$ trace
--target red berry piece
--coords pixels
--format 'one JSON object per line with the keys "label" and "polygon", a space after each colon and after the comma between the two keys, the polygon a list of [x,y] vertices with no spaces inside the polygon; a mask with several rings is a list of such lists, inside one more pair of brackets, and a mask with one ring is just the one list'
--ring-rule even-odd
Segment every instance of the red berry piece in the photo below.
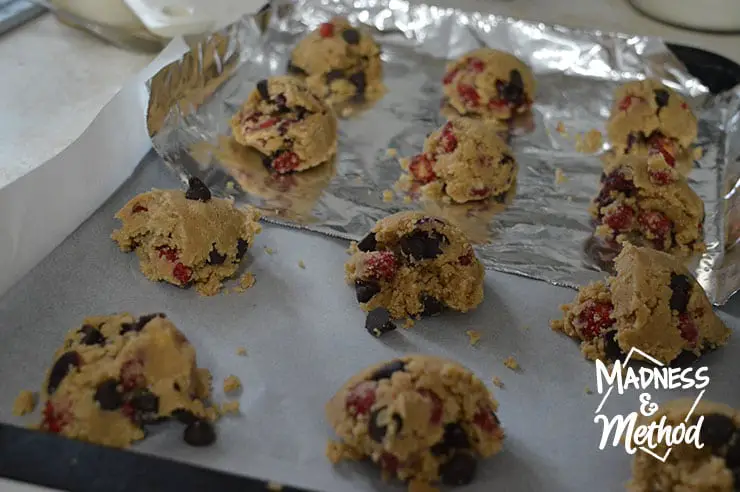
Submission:
{"label": "red berry piece", "polygon": [[652,155],[660,154],[663,158],[668,166],[675,167],[675,158],[672,152],[668,149],[669,143],[665,139],[659,138],[655,142],[651,142],[649,149],[649,154]]}
{"label": "red berry piece", "polygon": [[413,157],[409,166],[409,171],[416,181],[426,184],[436,179],[437,177],[433,170],[433,163],[426,154],[420,154]]}
{"label": "red berry piece", "polygon": [[634,96],[629,95],[620,100],[618,108],[622,111],[627,111],[633,103],[633,99],[641,99],[641,98]]}
{"label": "red berry piece", "polygon": [[69,422],[71,420],[71,416],[67,411],[55,407],[55,406],[51,401],[47,401],[42,412],[42,422],[41,427],[46,430],[53,433],[60,433]]}
{"label": "red berry piece", "polygon": [[443,80],[443,84],[445,85],[449,85],[454,80],[455,76],[459,73],[459,69],[452,69],[444,75]]}
{"label": "red berry piece", "polygon": [[480,100],[480,96],[477,91],[473,86],[466,84],[459,83],[457,87],[457,90],[460,97],[466,105],[475,106],[479,104]]}
{"label": "red berry piece", "polygon": [[493,412],[489,408],[481,406],[478,412],[474,415],[473,419],[473,423],[487,433],[492,434],[496,433],[499,428],[499,424],[498,420]]}
{"label": "red berry piece", "polygon": [[177,262],[178,258],[177,250],[166,246],[161,247],[157,248],[160,258],[165,257],[168,261],[173,262]]}
{"label": "red berry piece", "polygon": [[443,411],[443,403],[441,399],[432,391],[427,389],[420,389],[418,392],[430,401],[431,408],[430,411],[430,423],[434,425],[438,424],[442,421]]}
{"label": "red berry piece", "polygon": [[129,401],[129,402],[124,403],[121,408],[121,413],[127,418],[132,421],[132,422],[136,420],[136,410],[133,404]]}
{"label": "red berry piece", "polygon": [[510,103],[505,100],[497,98],[496,98],[494,99],[489,100],[488,104],[488,108],[494,110],[508,108]]}
{"label": "red berry piece", "polygon": [[590,340],[601,335],[614,324],[614,320],[610,317],[613,310],[613,305],[608,302],[596,302],[592,300],[588,300],[584,305],[576,321],[575,325],[582,337],[586,340]]}
{"label": "red berry piece", "polygon": [[485,67],[485,65],[483,61],[479,59],[475,58],[470,58],[468,61],[468,67],[473,71],[479,73],[483,71]]}
{"label": "red berry piece", "polygon": [[672,183],[674,180],[672,173],[668,171],[664,170],[660,170],[658,171],[649,171],[650,180],[655,184],[660,185],[664,185]]}
{"label": "red berry piece", "polygon": [[694,346],[696,344],[699,334],[697,327],[694,321],[689,313],[681,313],[679,317],[678,327],[680,331],[683,338],[688,341],[690,345]]}
{"label": "red berry piece", "polygon": [[270,118],[259,124],[257,128],[260,129],[264,129],[269,128],[275,125],[279,122],[279,118]]}
{"label": "red berry piece", "polygon": [[324,38],[332,37],[334,33],[334,25],[331,23],[322,23],[319,28],[319,32],[321,37]]}
{"label": "red berry piece", "polygon": [[144,375],[144,366],[142,361],[138,359],[132,359],[123,364],[120,371],[120,379],[122,388],[126,391],[130,391],[137,388],[141,388],[146,386],[146,379]]}
{"label": "red berry piece", "polygon": [[178,262],[175,266],[173,270],[173,276],[183,285],[187,284],[191,280],[193,271],[188,267],[183,264]]}
{"label": "red berry piece", "polygon": [[613,230],[618,232],[631,230],[634,222],[634,212],[631,207],[624,205],[617,206],[618,207],[608,210],[603,220],[604,223]]}
{"label": "red berry piece", "polygon": [[648,231],[658,238],[665,238],[671,231],[672,227],[672,223],[664,213],[656,211],[644,211],[639,215],[638,220],[643,230]]}
{"label": "red berry piece", "polygon": [[280,154],[272,160],[272,165],[273,169],[279,173],[286,173],[295,170],[299,166],[301,162],[299,157],[293,152],[286,151]]}
{"label": "red berry piece", "polygon": [[378,462],[382,470],[383,470],[390,474],[395,475],[399,466],[399,461],[396,457],[389,453],[385,452],[379,458]]}
{"label": "red berry piece", "polygon": [[137,204],[133,207],[132,212],[134,214],[147,211],[149,210],[145,207],[139,204]]}
{"label": "red berry piece", "polygon": [[353,416],[368,415],[375,401],[376,397],[375,391],[377,383],[373,381],[362,381],[352,388],[348,394],[345,403],[345,407],[348,413]]}
{"label": "red berry piece", "polygon": [[452,123],[448,121],[443,128],[441,134],[439,141],[440,146],[445,153],[450,153],[454,151],[457,146],[458,142],[456,136],[453,134]]}
{"label": "red berry piece", "polygon": [[392,251],[379,251],[367,253],[365,260],[365,271],[367,275],[373,278],[384,279],[388,280],[393,278],[397,269],[397,264],[395,256]]}
{"label": "red berry piece", "polygon": [[687,103],[683,102],[684,103],[681,103],[680,107],[685,110],[688,110],[689,108]]}
{"label": "red berry piece", "polygon": [[471,193],[473,196],[480,197],[487,197],[490,193],[490,188],[486,187],[482,187],[484,188],[475,188],[471,189]]}

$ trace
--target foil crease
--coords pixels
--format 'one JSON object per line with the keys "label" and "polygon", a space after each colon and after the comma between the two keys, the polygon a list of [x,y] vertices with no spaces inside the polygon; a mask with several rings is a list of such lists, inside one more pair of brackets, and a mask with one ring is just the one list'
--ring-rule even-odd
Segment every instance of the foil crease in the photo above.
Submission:
{"label": "foil crease", "polygon": [[[422,208],[456,222],[475,240],[477,252],[487,268],[574,288],[606,276],[588,257],[584,247],[592,232],[587,206],[597,190],[602,165],[598,154],[577,152],[577,137],[593,129],[603,132],[616,86],[626,81],[654,76],[686,97],[699,118],[698,144],[704,151],[688,181],[704,201],[706,254],[693,263],[696,277],[714,304],[723,305],[740,287],[740,100],[740,87],[719,95],[711,95],[658,38],[573,29],[480,13],[470,13],[395,0],[299,0],[292,3],[276,4],[254,16],[248,16],[192,45],[190,51],[149,80],[150,101],[147,119],[154,150],[183,177],[197,175],[218,194],[233,196],[239,203],[254,205],[266,212],[266,221],[346,239],[359,240],[378,219],[401,210]],[[313,171],[275,178],[262,167],[256,154],[233,144],[228,121],[260,79],[284,73],[293,46],[305,34],[337,14],[371,28],[383,51],[384,81],[390,91],[372,108],[340,122],[339,150],[335,161]],[[402,172],[397,159],[419,153],[426,135],[447,121],[440,111],[442,77],[446,62],[482,45],[512,52],[533,68],[539,86],[529,126],[510,140],[519,165],[516,192],[502,202],[456,206],[438,202],[405,201],[403,195],[386,196]]]}

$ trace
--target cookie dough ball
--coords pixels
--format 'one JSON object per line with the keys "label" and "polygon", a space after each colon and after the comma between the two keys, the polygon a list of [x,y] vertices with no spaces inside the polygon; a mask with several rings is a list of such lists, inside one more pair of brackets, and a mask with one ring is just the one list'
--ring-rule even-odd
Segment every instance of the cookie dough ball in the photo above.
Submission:
{"label": "cookie dough ball", "polygon": [[188,192],[176,190],[156,190],[138,195],[128,202],[115,216],[122,222],[122,227],[112,233],[112,238],[124,252],[135,251],[140,261],[140,267],[145,276],[153,281],[164,281],[180,287],[194,286],[201,295],[213,295],[219,292],[223,281],[235,274],[243,257],[255,236],[261,229],[258,212],[251,208],[242,210],[235,207],[232,201],[212,197],[207,187],[198,178],[191,178]]}
{"label": "cookie dough ball", "polygon": [[684,174],[688,174],[693,167],[693,159],[689,149],[697,135],[697,120],[689,106],[681,96],[657,80],[648,79],[626,83],[617,89],[614,97],[615,101],[607,125],[607,133],[609,141],[617,153],[631,153],[641,155],[661,155],[669,166]]}
{"label": "cookie dough ball", "polygon": [[[692,443],[672,444],[670,454],[664,463],[645,453],[638,452],[634,455],[632,467],[632,478],[627,487],[630,492],[673,492],[677,491],[706,492],[729,492],[736,491],[740,485],[740,412],[726,405],[703,400],[698,403],[686,425],[695,425],[700,417],[704,417],[699,434],[699,440],[704,446],[700,450]],[[639,425],[646,425],[666,418],[665,425],[675,427],[684,422],[694,403],[694,399],[680,399],[661,404],[659,410],[651,417],[640,416]],[[662,457],[669,449],[661,442],[653,452]]]}
{"label": "cookie dough ball", "polygon": [[529,67],[516,57],[508,53],[488,48],[480,48],[470,52],[448,65],[443,81],[443,88],[448,104],[463,116],[478,116],[505,120],[529,110],[533,104],[536,85],[533,75]]}
{"label": "cookie dough ball", "polygon": [[492,456],[501,450],[504,437],[496,412],[498,405],[483,383],[467,369],[456,363],[435,357],[416,355],[408,355],[395,360],[368,368],[350,379],[326,405],[326,417],[341,441],[329,443],[327,454],[332,462],[347,459],[357,460],[369,458],[380,467],[385,477],[394,477],[420,484],[439,482],[450,485],[462,485],[470,483],[474,478],[477,466],[477,459]]}
{"label": "cookie dough ball", "polygon": [[[672,256],[650,249],[626,245],[615,260],[616,276],[608,278],[606,282],[597,282],[581,288],[575,301],[562,307],[564,319],[551,322],[553,328],[581,341],[582,352],[590,359],[613,360],[623,358],[633,348],[637,348],[665,364],[682,359],[686,361],[693,360],[703,352],[726,344],[731,332],[715,313],[704,291],[679,260]],[[632,356],[640,359],[639,353]]]}
{"label": "cookie dough ball", "polygon": [[440,129],[434,132],[426,139],[422,153],[409,159],[402,160],[401,165],[409,174],[412,179],[424,185],[422,192],[434,196],[445,195],[458,203],[462,203],[505,195],[514,182],[517,174],[517,165],[510,148],[497,134],[496,127],[483,120],[457,118],[448,122]]}
{"label": "cookie dough ball", "polygon": [[255,90],[251,93],[241,109],[232,118],[231,123],[234,139],[240,144],[254,148],[265,155],[265,165],[279,173],[285,173],[305,170],[319,165],[327,161],[336,153],[337,143],[337,121],[334,112],[310,90],[302,81],[290,76],[279,76],[258,82]]}
{"label": "cookie dough ball", "polygon": [[445,307],[465,313],[482,303],[484,270],[471,245],[459,229],[443,219],[418,212],[402,212],[379,220],[363,240],[351,246],[352,255],[345,265],[346,280],[356,288],[357,299],[363,309],[369,311],[378,308],[386,308],[394,319],[398,318],[439,314]]}
{"label": "cookie dough ball", "polygon": [[660,160],[662,167],[639,156],[623,156],[606,166],[602,175],[600,192],[590,206],[590,212],[596,223],[596,235],[612,243],[616,247],[629,241],[641,246],[647,246],[679,256],[689,256],[705,250],[703,239],[704,204],[700,197],[691,189],[684,178],[670,169]]}
{"label": "cookie dough ball", "polygon": [[287,70],[295,75],[304,77],[312,90],[331,105],[347,102],[369,102],[377,99],[386,91],[382,82],[382,64],[379,47],[367,29],[352,26],[345,18],[335,17],[330,21],[322,24],[297,44],[293,51]]}
{"label": "cookie dough ball", "polygon": [[124,447],[145,437],[144,427],[173,417],[188,425],[183,436],[186,442],[195,446],[210,445],[215,439],[215,432],[210,421],[215,418],[215,410],[204,403],[210,394],[210,373],[196,366],[196,352],[185,336],[161,313],[137,317],[128,314],[85,318],[81,326],[68,333],[62,346],[56,352],[42,391],[44,400],[42,430],[89,442],[116,447]]}

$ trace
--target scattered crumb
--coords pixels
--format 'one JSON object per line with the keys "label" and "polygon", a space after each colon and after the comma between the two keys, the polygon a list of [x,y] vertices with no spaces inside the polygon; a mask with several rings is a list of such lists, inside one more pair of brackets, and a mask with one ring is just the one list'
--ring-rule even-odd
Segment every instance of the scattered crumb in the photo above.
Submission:
{"label": "scattered crumb", "polygon": [[306,269],[306,266],[303,260],[299,260],[298,265],[301,269]]}
{"label": "scattered crumb", "polygon": [[362,177],[358,176],[356,177],[355,177],[353,181],[354,183],[359,185],[363,183],[363,181]]}
{"label": "scattered crumb", "polygon": [[342,454],[343,446],[339,443],[335,441],[328,441],[325,453],[329,461],[333,464],[335,464],[342,460]]}
{"label": "scattered crumb", "polygon": [[515,371],[519,369],[520,368],[519,364],[516,359],[512,356],[510,356],[504,360],[504,365],[508,368]]}
{"label": "scattered crumb", "polygon": [[349,107],[345,107],[340,111],[341,116],[345,118],[351,116],[353,113],[353,109]]}
{"label": "scattered crumb", "polygon": [[584,134],[580,134],[576,136],[576,151],[583,153],[594,153],[601,149],[602,145],[602,133],[595,129],[593,129]]}
{"label": "scattered crumb", "polygon": [[394,195],[392,190],[384,190],[382,196],[383,202],[392,202],[394,198]]}
{"label": "scattered crumb", "polygon": [[227,181],[226,186],[226,190],[231,191],[232,191],[235,189],[235,185],[233,181]]}
{"label": "scattered crumb", "polygon": [[692,154],[694,160],[698,160],[702,158],[704,154],[704,149],[701,147],[695,147]]}
{"label": "scattered crumb", "polygon": [[239,390],[242,386],[239,378],[234,375],[229,375],[224,381],[223,385],[223,389],[225,393],[231,393]]}
{"label": "scattered crumb", "polygon": [[406,204],[411,203],[412,201],[411,197],[408,195],[406,195],[405,197],[404,195],[403,202]]}
{"label": "scattered crumb", "polygon": [[526,325],[522,327],[523,332],[524,331],[527,331],[531,328],[527,325]]}
{"label": "scattered crumb", "polygon": [[278,492],[282,490],[283,488],[282,484],[273,481],[269,481],[266,485],[268,491]]}
{"label": "scattered crumb", "polygon": [[411,318],[407,318],[404,323],[403,327],[407,329],[409,329],[415,325],[415,321]]}
{"label": "scattered crumb", "polygon": [[476,344],[477,344],[481,337],[480,333],[474,330],[467,330],[466,333],[469,339],[469,344],[472,346]]}
{"label": "scattered crumb", "polygon": [[240,404],[238,400],[234,401],[226,402],[221,405],[219,412],[221,415],[234,414],[238,414],[240,411]]}
{"label": "scattered crumb", "polygon": [[558,122],[556,126],[556,131],[560,134],[564,136],[568,136],[567,131],[565,125],[563,121],[558,121]]}
{"label": "scattered crumb", "polygon": [[563,172],[561,168],[556,168],[555,173],[555,181],[554,181],[556,185],[562,184],[568,181],[568,179]]}
{"label": "scattered crumb", "polygon": [[35,400],[35,396],[33,392],[26,390],[24,390],[19,393],[14,402],[13,407],[13,414],[17,416],[22,416],[32,412],[34,409],[36,404]]}
{"label": "scattered crumb", "polygon": [[247,356],[247,350],[245,347],[241,346],[239,347],[238,347],[236,351],[237,355],[242,356]]}
{"label": "scattered crumb", "polygon": [[218,420],[219,418],[219,409],[214,407],[208,407],[205,409],[206,417],[210,422],[214,422]]}
{"label": "scattered crumb", "polygon": [[573,199],[572,196],[567,196],[566,199],[568,202],[572,202]]}
{"label": "scattered crumb", "polygon": [[396,157],[397,155],[397,150],[394,148],[388,148],[386,151],[386,156],[389,157]]}
{"label": "scattered crumb", "polygon": [[502,389],[504,388],[504,384],[499,377],[493,377],[492,381],[495,386]]}
{"label": "scattered crumb", "polygon": [[352,255],[358,251],[357,244],[359,243],[356,241],[351,241],[349,246],[346,251],[346,252],[348,255]]}
{"label": "scattered crumb", "polygon": [[585,393],[591,395],[589,394],[593,394],[593,391],[589,388],[591,387],[586,386],[585,389]]}
{"label": "scattered crumb", "polygon": [[269,247],[264,247],[265,251],[268,255],[272,255],[274,252],[274,250],[273,249]]}
{"label": "scattered crumb", "polygon": [[233,288],[233,291],[241,293],[244,292],[255,285],[256,279],[251,272],[247,272],[240,277],[238,286]]}

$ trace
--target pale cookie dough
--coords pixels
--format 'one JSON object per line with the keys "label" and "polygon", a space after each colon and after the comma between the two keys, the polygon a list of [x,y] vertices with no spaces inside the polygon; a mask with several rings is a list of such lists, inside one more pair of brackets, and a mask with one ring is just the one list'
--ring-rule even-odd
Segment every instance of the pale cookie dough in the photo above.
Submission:
{"label": "pale cookie dough", "polygon": [[305,77],[307,83],[312,90],[330,104],[334,105],[348,102],[361,103],[375,101],[386,92],[382,80],[382,62],[380,58],[381,50],[367,29],[352,26],[345,18],[336,17],[322,24],[299,42],[294,49],[287,69],[292,74]]}
{"label": "pale cookie dough", "polygon": [[629,241],[641,246],[648,246],[678,256],[689,256],[705,250],[703,235],[704,205],[702,200],[689,186],[685,179],[665,166],[656,166],[654,161],[648,161],[638,156],[622,156],[607,165],[602,175],[600,192],[591,204],[590,211],[596,226],[595,235],[605,240],[616,248]]}
{"label": "pale cookie dough", "polygon": [[422,184],[421,193],[434,197],[445,195],[458,203],[473,201],[502,196],[512,187],[517,175],[517,165],[510,148],[497,134],[495,127],[482,120],[458,118],[448,122],[440,129],[429,135],[425,142],[423,152],[409,159],[400,160],[402,168],[407,171],[412,179]]}
{"label": "pale cookie dough", "polygon": [[363,309],[369,311],[379,308],[387,309],[393,319],[439,314],[445,307],[465,313],[482,303],[484,270],[471,245],[459,229],[443,219],[418,212],[401,212],[379,220],[365,238],[350,247],[352,255],[345,265],[346,280],[356,288],[357,299]]}
{"label": "pale cookie dough", "polygon": [[498,405],[484,384],[466,368],[454,362],[435,357],[419,355],[408,355],[398,359],[368,368],[351,378],[326,405],[326,417],[341,441],[328,443],[327,454],[331,461],[370,459],[380,467],[384,477],[410,481],[410,491],[415,486],[439,482],[449,485],[466,485],[474,479],[478,458],[485,458],[500,452],[505,434],[495,413]]}
{"label": "pale cookie dough", "polygon": [[462,116],[479,116],[502,120],[507,120],[518,114],[527,112],[533,104],[536,85],[534,77],[529,67],[516,57],[508,53],[488,48],[480,48],[470,52],[448,65],[443,80],[443,88],[448,104]]}
{"label": "pale cookie dough", "polygon": [[242,107],[232,118],[231,125],[234,138],[241,145],[252,147],[264,155],[264,164],[279,173],[286,173],[308,169],[319,165],[327,161],[336,153],[337,143],[337,121],[334,111],[322,101],[299,79],[289,76],[277,76],[259,82]]}
{"label": "pale cookie dough", "polygon": [[[588,359],[616,360],[622,358],[634,347],[664,363],[682,364],[694,360],[703,352],[726,344],[731,332],[715,313],[704,291],[677,258],[648,248],[640,248],[627,244],[615,260],[616,275],[603,282],[597,282],[581,288],[574,303],[561,306],[564,316],[563,320],[551,321],[551,327],[581,341],[581,350]],[[636,352],[632,357],[641,358]]]}
{"label": "pale cookie dough", "polygon": [[697,136],[697,120],[691,109],[683,98],[658,80],[631,81],[619,87],[615,93],[615,99],[607,125],[607,134],[614,151],[619,154],[626,153],[642,155],[661,155],[669,165],[686,176],[693,167],[693,158],[690,148]]}
{"label": "pale cookie dough", "polygon": [[[704,417],[699,434],[699,440],[704,446],[700,450],[692,443],[672,444],[670,454],[664,463],[645,453],[639,451],[635,454],[632,465],[632,478],[628,484],[628,490],[632,492],[730,492],[740,490],[740,412],[726,405],[702,400],[696,407],[686,425],[695,425],[700,417]],[[694,403],[694,399],[679,399],[660,405],[659,410],[651,417],[641,416],[639,423],[645,426],[666,416],[666,425],[677,426],[684,421]],[[654,452],[662,457],[668,449],[665,443],[660,443]]]}
{"label": "pale cookie dough", "polygon": [[122,222],[122,227],[112,233],[112,238],[124,252],[135,251],[140,260],[140,267],[145,276],[153,281],[164,281],[180,287],[187,287],[194,284],[198,292],[204,295],[214,295],[220,291],[223,280],[235,275],[243,257],[255,236],[261,229],[258,212],[251,208],[243,210],[236,208],[230,200],[212,198],[207,187],[197,178],[190,178],[190,188],[185,192],[174,190],[155,190],[136,196],[125,205],[115,216]]}
{"label": "pale cookie dough", "polygon": [[124,447],[146,436],[145,426],[173,417],[186,425],[184,438],[187,443],[196,446],[204,446],[215,442],[215,432],[210,422],[216,412],[204,402],[210,396],[210,373],[197,367],[195,350],[184,335],[161,313],[138,317],[126,314],[85,318],[80,328],[73,329],[67,334],[63,346],[58,349],[42,390],[44,401],[41,429],[73,438],[114,447]]}

